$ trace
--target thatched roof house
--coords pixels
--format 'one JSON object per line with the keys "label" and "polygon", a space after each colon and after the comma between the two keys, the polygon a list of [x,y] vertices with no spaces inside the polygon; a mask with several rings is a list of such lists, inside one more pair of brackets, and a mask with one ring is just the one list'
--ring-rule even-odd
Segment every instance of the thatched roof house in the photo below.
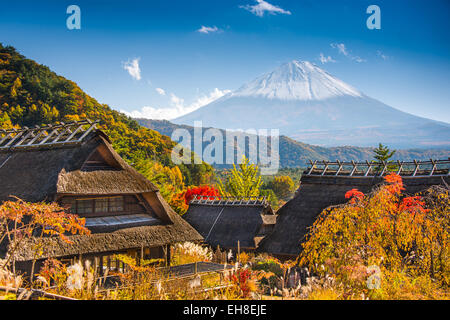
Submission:
{"label": "thatched roof house", "polygon": [[[375,166],[369,163],[348,163],[338,162],[336,163],[323,163],[319,166],[316,162],[302,175],[299,188],[294,198],[289,201],[277,211],[278,218],[273,232],[262,241],[258,250],[262,252],[266,252],[281,258],[295,258],[301,252],[301,244],[308,231],[308,227],[312,226],[319,213],[327,207],[348,202],[345,198],[345,193],[354,188],[366,193],[370,192],[373,188],[384,182],[383,177],[388,171],[387,164],[383,166]],[[427,189],[431,186],[445,183],[450,184],[449,169],[450,161],[416,162],[408,163],[400,162],[396,164],[398,174],[402,176],[406,193],[413,194]]]}
{"label": "thatched roof house", "polygon": [[239,240],[240,249],[245,250],[254,250],[258,247],[259,243],[265,236],[271,232],[276,222],[276,217],[267,201],[255,199],[229,199],[211,198],[207,199],[195,198],[189,203],[189,209],[182,217],[199,232],[204,237],[204,241],[214,248],[218,246],[224,249],[230,249],[237,250]]}
{"label": "thatched roof house", "polygon": [[[124,161],[112,147],[109,138],[101,131],[96,129],[95,124],[88,121],[83,121],[44,127],[0,132],[0,202],[11,200],[13,195],[29,202],[54,201],[71,207],[71,212],[86,218],[86,225],[93,234],[71,236],[72,244],[67,244],[59,239],[48,238],[41,258],[57,257],[64,258],[79,256],[102,256],[117,252],[143,252],[153,256],[166,257],[168,245],[175,242],[190,241],[201,241],[202,237],[193,228],[174,212],[161,196],[157,188],[153,184]],[[27,245],[16,254],[16,261],[27,261],[32,258],[32,245]],[[5,254],[6,246],[1,253]]]}

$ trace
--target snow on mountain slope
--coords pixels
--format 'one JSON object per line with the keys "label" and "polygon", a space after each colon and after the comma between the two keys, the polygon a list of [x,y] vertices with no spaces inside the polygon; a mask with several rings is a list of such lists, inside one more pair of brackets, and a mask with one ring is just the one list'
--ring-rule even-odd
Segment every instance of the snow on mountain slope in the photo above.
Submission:
{"label": "snow on mountain slope", "polygon": [[299,61],[294,60],[281,66],[272,72],[263,75],[250,82],[231,94],[231,96],[239,96],[243,97],[247,96],[259,97],[263,97],[271,99],[277,98],[283,100],[320,100],[347,95],[358,97],[363,96],[359,91],[340,80],[332,76],[323,70],[309,62]]}

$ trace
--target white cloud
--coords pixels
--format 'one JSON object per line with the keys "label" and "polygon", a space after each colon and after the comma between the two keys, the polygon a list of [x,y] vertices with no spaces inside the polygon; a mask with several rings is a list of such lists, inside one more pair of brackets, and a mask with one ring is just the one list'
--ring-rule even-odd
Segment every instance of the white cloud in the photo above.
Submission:
{"label": "white cloud", "polygon": [[278,13],[280,14],[284,14],[291,15],[291,11],[285,10],[275,5],[273,5],[263,0],[256,0],[257,4],[253,5],[243,5],[239,6],[239,7],[247,10],[260,17],[263,17],[265,12],[274,15]]}
{"label": "white cloud", "polygon": [[348,56],[349,54],[345,45],[346,44],[340,43],[333,43],[331,44],[330,44],[332,48],[334,48],[338,49],[339,53],[343,54],[344,56]]}
{"label": "white cloud", "polygon": [[146,106],[139,110],[135,110],[130,112],[124,111],[120,111],[134,118],[162,119],[170,120],[181,116],[196,110],[205,105],[223,96],[232,91],[228,90],[221,90],[216,88],[207,95],[204,95],[200,97],[195,101],[186,107],[183,99],[172,93],[170,97],[170,103],[171,107],[165,108],[158,108]]}
{"label": "white cloud", "polygon": [[383,59],[384,60],[390,59],[388,58],[390,57],[384,54],[379,50],[377,50],[377,55]]}
{"label": "white cloud", "polygon": [[164,89],[160,88],[156,88],[155,90],[161,95],[166,95],[166,93]]}
{"label": "white cloud", "polygon": [[331,56],[327,56],[327,57],[322,54],[324,53],[320,53],[319,58],[320,62],[323,64],[330,62],[332,62],[332,63],[336,62]]}
{"label": "white cloud", "polygon": [[202,27],[196,31],[198,32],[206,34],[221,31],[215,26],[211,27],[203,26],[202,24]]}
{"label": "white cloud", "polygon": [[358,56],[352,56],[351,59],[359,63],[364,62],[368,61]]}
{"label": "white cloud", "polygon": [[139,80],[141,79],[141,71],[139,66],[139,62],[140,58],[136,58],[130,61],[129,59],[127,62],[123,63],[123,67],[134,79]]}
{"label": "white cloud", "polygon": [[329,45],[333,48],[337,49],[340,54],[342,54],[350,59],[359,63],[368,61],[358,56],[356,56],[352,55],[346,46],[342,43],[332,43]]}

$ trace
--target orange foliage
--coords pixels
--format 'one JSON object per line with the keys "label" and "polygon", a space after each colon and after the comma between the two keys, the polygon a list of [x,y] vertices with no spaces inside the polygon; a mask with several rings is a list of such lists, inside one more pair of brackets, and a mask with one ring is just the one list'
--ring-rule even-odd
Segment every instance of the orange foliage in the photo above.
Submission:
{"label": "orange foliage", "polygon": [[39,258],[40,246],[40,242],[44,237],[55,236],[59,237],[66,242],[70,242],[66,235],[69,234],[89,234],[90,232],[85,226],[85,219],[72,214],[68,214],[64,212],[64,208],[55,203],[45,204],[47,203],[28,203],[18,198],[17,201],[6,201],[0,207],[0,229],[3,233],[0,233],[0,243],[5,239],[9,242],[9,252],[5,264],[9,263],[13,259],[14,253],[24,245],[32,238],[36,240],[34,248],[35,249],[36,259]]}

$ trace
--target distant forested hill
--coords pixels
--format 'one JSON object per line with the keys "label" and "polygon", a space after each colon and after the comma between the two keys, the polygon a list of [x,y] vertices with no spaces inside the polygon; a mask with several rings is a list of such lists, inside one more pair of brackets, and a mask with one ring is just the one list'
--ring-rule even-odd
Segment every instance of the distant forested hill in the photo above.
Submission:
{"label": "distant forested hill", "polygon": [[[131,163],[135,164],[145,159],[152,159],[166,166],[173,166],[170,159],[170,152],[175,144],[170,138],[155,131],[140,126],[136,121],[117,111],[113,110],[106,104],[101,104],[85,93],[76,83],[54,73],[47,67],[25,57],[18,53],[13,47],[0,45],[0,128],[8,128],[12,126],[32,126],[52,123],[60,121],[66,122],[83,119],[100,120],[99,128],[104,130],[110,137],[114,147],[122,157]],[[213,169],[207,164],[201,165],[183,165],[179,166],[187,184],[200,184],[203,176],[211,175]]]}
{"label": "distant forested hill", "polygon": [[[284,136],[280,136],[279,144],[280,156],[280,167],[305,167],[309,162],[308,160],[334,160],[349,161],[353,160],[358,161],[373,160],[373,148],[348,146],[338,147],[324,147],[312,145],[300,142]],[[407,161],[415,159],[419,160],[440,159],[446,159],[450,157],[450,150],[436,149],[408,149],[406,150],[398,150],[393,158]],[[166,120],[136,119],[139,124],[146,127],[157,131],[170,137],[174,129],[181,128],[187,129],[193,135],[193,127],[185,125],[178,125]]]}

